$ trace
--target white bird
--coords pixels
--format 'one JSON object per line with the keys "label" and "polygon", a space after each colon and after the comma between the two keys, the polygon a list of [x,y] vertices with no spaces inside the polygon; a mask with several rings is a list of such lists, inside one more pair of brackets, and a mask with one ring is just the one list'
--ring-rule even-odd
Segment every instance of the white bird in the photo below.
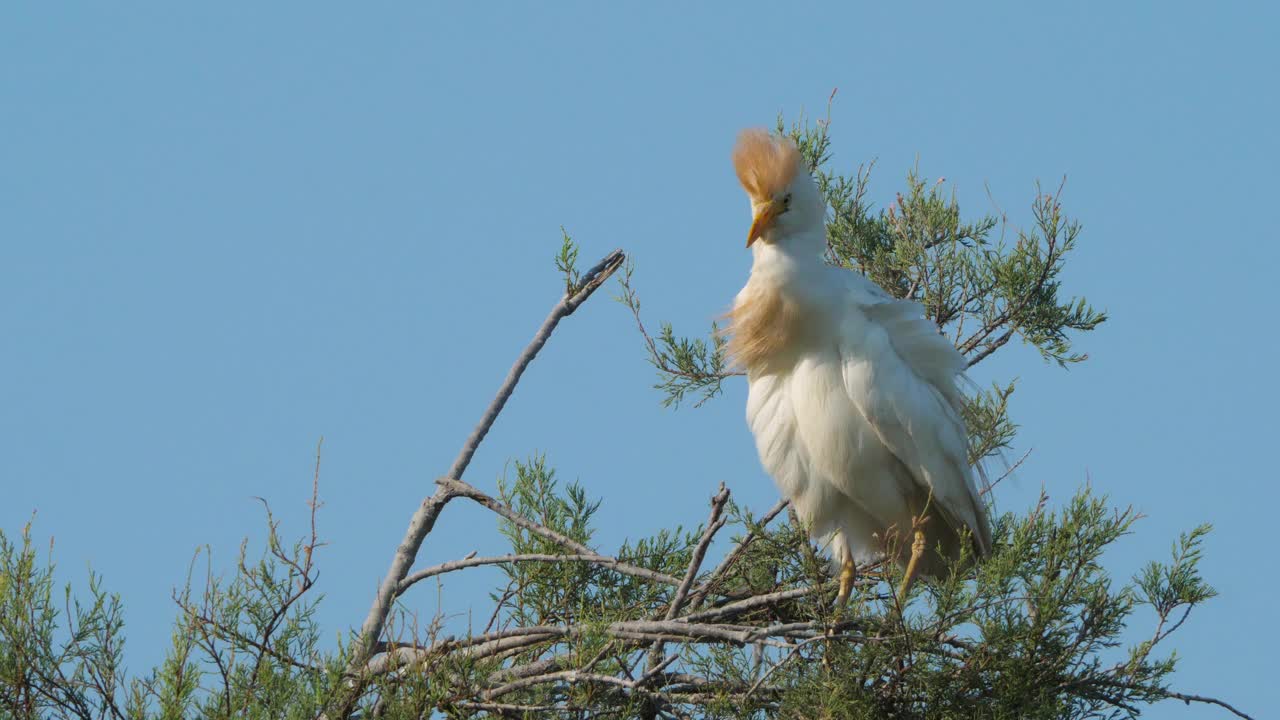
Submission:
{"label": "white bird", "polygon": [[825,203],[794,142],[759,129],[742,133],[732,156],[738,178],[751,199],[753,218],[746,245],[754,252],[751,274],[729,313],[729,356],[748,376],[747,418],[761,462],[815,538],[825,540],[840,571],[840,602],[848,598],[856,566],[887,556],[907,566],[899,593],[904,595],[916,574],[938,575],[968,542],[978,558],[990,553],[991,529],[967,454],[967,434],[961,411],[964,398],[957,384],[967,363],[916,303],[895,299],[863,275],[826,264]]}

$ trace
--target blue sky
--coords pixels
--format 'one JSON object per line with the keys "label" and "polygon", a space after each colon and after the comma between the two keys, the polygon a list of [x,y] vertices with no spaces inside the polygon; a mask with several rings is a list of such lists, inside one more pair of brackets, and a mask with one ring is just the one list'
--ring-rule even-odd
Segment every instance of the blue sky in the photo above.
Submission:
{"label": "blue sky", "polygon": [[[288,534],[303,533],[315,443],[323,435],[321,588],[327,596],[321,618],[332,633],[359,623],[413,509],[445,468],[559,290],[551,261],[563,224],[591,261],[616,246],[631,253],[647,317],[695,334],[727,306],[750,265],[741,241],[749,216],[727,158],[738,129],[824,108],[832,89],[836,164],[848,170],[875,158],[874,200],[891,200],[909,166],[949,180],[970,215],[1004,209],[1014,224],[1028,224],[1035,181],[1067,180],[1064,205],[1085,227],[1064,287],[1106,308],[1114,319],[1080,343],[1093,359],[1065,373],[1018,346],[982,367],[977,380],[1022,378],[1012,407],[1029,460],[999,491],[1003,509],[1027,507],[1042,487],[1061,500],[1085,482],[1149,516],[1109,559],[1121,576],[1166,551],[1180,530],[1213,521],[1204,571],[1221,593],[1177,634],[1180,689],[1227,698],[1261,717],[1278,706],[1264,680],[1278,638],[1273,619],[1275,466],[1275,230],[1277,10],[1188,3],[927,5],[646,4],[409,4],[7,5],[0,16],[0,524],[13,534],[36,512],[35,536],[55,538],[61,578],[80,582],[91,564],[127,601],[130,664],[140,671],[159,659],[175,611],[169,598],[198,546],[211,546],[216,569],[231,566],[241,537],[263,535],[258,495],[269,500]],[[742,503],[765,509],[777,493],[758,465],[743,419],[743,384],[701,410],[664,411],[626,309],[600,295],[565,323],[532,368],[471,467],[467,479],[490,491],[509,460],[544,451],[561,473],[603,498],[601,546],[705,516],[706,500],[724,480]],[[498,548],[490,516],[457,506],[427,539],[423,563]],[[463,616],[494,576],[481,571],[445,581],[446,611]],[[1223,717],[1212,709],[1163,703],[1151,718]],[[431,613],[434,591],[409,597]]]}

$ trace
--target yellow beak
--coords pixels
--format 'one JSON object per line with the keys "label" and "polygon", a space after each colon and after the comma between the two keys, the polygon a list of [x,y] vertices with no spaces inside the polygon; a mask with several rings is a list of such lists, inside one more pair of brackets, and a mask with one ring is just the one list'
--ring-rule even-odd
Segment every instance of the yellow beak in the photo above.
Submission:
{"label": "yellow beak", "polygon": [[771,227],[782,209],[781,203],[775,200],[770,200],[761,207],[754,217],[750,228],[746,245],[748,248],[767,230]]}

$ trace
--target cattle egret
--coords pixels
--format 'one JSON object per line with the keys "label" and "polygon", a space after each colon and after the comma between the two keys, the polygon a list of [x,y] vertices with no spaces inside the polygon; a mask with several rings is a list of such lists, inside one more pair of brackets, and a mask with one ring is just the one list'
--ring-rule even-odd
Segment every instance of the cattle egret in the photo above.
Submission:
{"label": "cattle egret", "polygon": [[794,142],[759,129],[742,132],[732,156],[737,175],[751,201],[752,221],[746,242],[754,256],[749,280],[737,296],[729,316],[729,356],[748,376],[747,418],[762,463],[814,537],[825,541],[840,572],[839,603],[848,599],[857,565],[886,556],[907,567],[898,593],[904,597],[915,575],[939,575],[969,542],[978,558],[991,551],[991,529],[967,456],[967,434],[961,412],[964,399],[957,383],[967,365],[963,357],[914,302],[894,299],[865,276],[826,264],[825,203]]}

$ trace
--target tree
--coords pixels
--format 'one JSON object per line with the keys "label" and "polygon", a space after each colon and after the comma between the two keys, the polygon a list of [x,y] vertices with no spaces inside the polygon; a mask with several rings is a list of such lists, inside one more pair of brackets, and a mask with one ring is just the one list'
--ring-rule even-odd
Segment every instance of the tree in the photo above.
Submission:
{"label": "tree", "polygon": [[[566,235],[556,262],[566,288],[435,490],[418,508],[363,625],[336,648],[325,647],[313,618],[319,451],[311,528],[303,539],[286,543],[267,509],[268,539],[259,556],[243,547],[233,575],[187,584],[173,596],[178,614],[167,659],[148,676],[126,677],[121,667],[121,602],[93,576],[83,603],[67,587],[65,610],[55,601],[52,559],[39,558],[28,526],[17,541],[0,533],[0,718],[619,717],[799,718],[1128,718],[1161,700],[1210,703],[1241,717],[1249,717],[1221,700],[1176,692],[1169,685],[1175,662],[1160,646],[1213,591],[1197,572],[1206,525],[1182,535],[1167,562],[1155,562],[1126,584],[1110,576],[1101,560],[1109,545],[1134,529],[1138,516],[1085,489],[1059,508],[1046,502],[995,519],[995,554],[977,567],[963,562],[943,581],[916,583],[903,603],[893,593],[899,570],[890,564],[864,569],[849,605],[834,607],[835,584],[826,562],[782,502],[758,515],[737,505],[722,485],[702,527],[660,529],[608,553],[594,546],[592,518],[600,503],[582,484],[560,483],[543,455],[514,463],[514,474],[491,496],[462,479],[468,464],[529,364],[559,324],[616,274],[667,405],[706,403],[732,376],[717,329],[700,338],[680,337],[667,322],[651,334],[643,322],[633,267],[618,250],[580,273],[575,243]],[[828,121],[778,127],[796,139],[829,202],[829,262],[865,273],[895,296],[916,300],[975,366],[1018,337],[1061,366],[1086,360],[1073,341],[1107,319],[1084,300],[1063,296],[1059,275],[1082,230],[1062,209],[1060,192],[1037,192],[1031,206],[1032,227],[1005,238],[1005,217],[964,221],[955,198],[913,172],[890,207],[874,211],[866,197],[870,166],[844,176],[830,167]],[[493,611],[485,626],[448,636],[441,618],[416,616],[406,595],[424,580],[484,565],[499,567],[507,581],[492,593]],[[492,510],[511,552],[412,570],[419,549],[442,512],[461,499]],[[990,460],[1009,448],[1017,429],[1008,414],[1010,383],[975,392],[968,410],[972,461]],[[1149,639],[1123,648],[1120,634],[1145,606],[1156,620]],[[724,533],[735,539],[723,558],[707,557],[711,541]]]}

